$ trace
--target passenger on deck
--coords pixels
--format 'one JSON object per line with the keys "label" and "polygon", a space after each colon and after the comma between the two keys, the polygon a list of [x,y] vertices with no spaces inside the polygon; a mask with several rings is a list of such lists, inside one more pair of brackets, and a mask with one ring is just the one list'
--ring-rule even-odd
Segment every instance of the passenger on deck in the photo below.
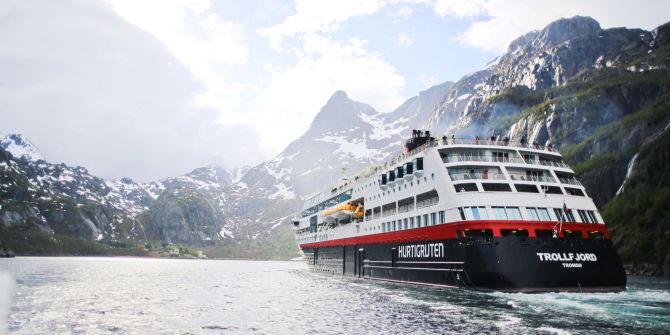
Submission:
{"label": "passenger on deck", "polygon": [[446,144],[444,145],[448,144],[446,135],[443,135],[442,140],[443,144]]}
{"label": "passenger on deck", "polygon": [[477,135],[475,138],[475,140],[476,144],[480,144],[480,137]]}

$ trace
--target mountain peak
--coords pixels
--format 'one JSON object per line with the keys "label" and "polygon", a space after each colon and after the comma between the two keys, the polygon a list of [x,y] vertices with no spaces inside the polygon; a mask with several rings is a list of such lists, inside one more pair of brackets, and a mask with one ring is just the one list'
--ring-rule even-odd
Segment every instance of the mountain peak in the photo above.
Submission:
{"label": "mountain peak", "polygon": [[333,93],[333,95],[329,98],[328,103],[329,104],[332,102],[344,101],[348,101],[350,100],[346,92],[342,90],[337,90],[337,91]]}
{"label": "mountain peak", "polygon": [[546,26],[540,33],[538,37],[539,39],[548,44],[557,44],[582,35],[588,35],[598,33],[601,29],[600,24],[593,18],[585,16],[575,16],[571,18],[563,18],[555,21]]}
{"label": "mountain peak", "polygon": [[595,34],[602,30],[599,23],[593,18],[586,16],[576,16],[569,18],[562,18],[552,22],[540,30],[533,31],[521,36],[510,43],[508,52],[513,52],[518,48],[523,48],[526,46],[532,46],[534,47],[552,45],[556,45],[580,36]]}
{"label": "mountain peak", "polygon": [[31,143],[28,139],[21,134],[16,133],[12,133],[0,138],[0,147],[10,152],[13,156],[21,159],[33,161],[44,160],[44,158],[35,145]]}

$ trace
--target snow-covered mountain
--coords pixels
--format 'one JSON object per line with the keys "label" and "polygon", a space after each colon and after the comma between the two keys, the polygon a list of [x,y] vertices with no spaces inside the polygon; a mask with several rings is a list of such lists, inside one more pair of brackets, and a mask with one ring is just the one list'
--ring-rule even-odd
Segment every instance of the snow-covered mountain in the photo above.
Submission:
{"label": "snow-covered mountain", "polygon": [[[295,251],[292,234],[286,222],[300,207],[306,196],[326,189],[344,175],[350,175],[371,164],[379,163],[402,151],[402,140],[410,135],[412,129],[428,129],[438,136],[453,133],[460,137],[491,134],[544,143],[551,142],[564,150],[565,159],[576,165],[576,172],[599,206],[611,200],[620,188],[624,190],[617,198],[637,193],[633,181],[640,179],[641,171],[663,171],[668,151],[662,151],[663,160],[650,153],[649,147],[670,138],[670,96],[670,24],[650,32],[636,29],[601,29],[597,22],[590,18],[576,17],[556,21],[541,30],[529,33],[514,41],[506,52],[481,70],[468,75],[454,83],[447,82],[427,89],[389,113],[380,113],[370,105],[352,100],[344,91],[335,92],[320,110],[308,129],[274,158],[254,167],[231,171],[214,167],[203,167],[184,175],[148,183],[137,183],[129,179],[106,181],[91,175],[83,168],[50,163],[32,158],[15,159],[9,151],[20,156],[34,148],[25,138],[8,142],[7,150],[0,148],[0,227],[30,225],[51,233],[109,239],[151,240],[189,244],[211,244],[243,246],[245,257],[255,257],[254,249],[267,247]],[[616,224],[625,213],[607,220]],[[659,177],[658,187],[668,178]],[[668,245],[661,239],[653,245]],[[276,251],[272,248],[264,257]],[[622,239],[615,243],[629,243]]]}
{"label": "snow-covered mountain", "polygon": [[44,158],[40,152],[34,144],[33,144],[21,134],[14,133],[6,135],[0,133],[0,148],[4,149],[12,153],[13,156],[21,159],[33,161],[44,160]]}
{"label": "snow-covered mountain", "polygon": [[273,159],[251,169],[239,180],[225,190],[222,201],[225,214],[232,224],[229,228],[239,236],[253,239],[268,238],[300,208],[304,197],[323,190],[346,175],[352,174],[368,165],[382,162],[389,154],[396,154],[402,151],[402,139],[408,136],[412,129],[423,123],[450,87],[450,82],[432,87],[409,99],[391,113],[380,113],[371,106],[351,99],[342,91],[335,92],[317,114],[307,131]]}

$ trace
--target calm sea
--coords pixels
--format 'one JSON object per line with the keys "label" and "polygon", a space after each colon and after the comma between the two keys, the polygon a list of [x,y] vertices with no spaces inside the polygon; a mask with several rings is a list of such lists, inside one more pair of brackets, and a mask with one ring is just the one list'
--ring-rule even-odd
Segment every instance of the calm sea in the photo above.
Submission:
{"label": "calm sea", "polygon": [[630,277],[628,292],[605,294],[525,294],[483,293],[460,290],[401,285],[312,273],[300,262],[138,259],[129,258],[20,258],[0,260],[0,272],[9,273],[14,281],[13,296],[6,326],[10,334],[242,334],[253,333],[276,334],[406,334],[559,333],[623,333],[648,334],[670,333],[670,282],[661,279]]}

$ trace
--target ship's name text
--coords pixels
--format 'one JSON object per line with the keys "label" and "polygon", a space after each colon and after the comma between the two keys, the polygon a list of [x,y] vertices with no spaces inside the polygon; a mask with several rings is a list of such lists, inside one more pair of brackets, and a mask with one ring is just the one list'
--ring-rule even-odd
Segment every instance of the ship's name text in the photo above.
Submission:
{"label": "ship's name text", "polygon": [[593,262],[597,261],[597,256],[592,253],[537,253],[540,261],[550,261],[571,262],[575,261],[577,262],[582,261]]}
{"label": "ship's name text", "polygon": [[443,243],[433,243],[429,244],[407,245],[398,247],[398,258],[421,258],[440,257],[444,257],[444,247]]}

